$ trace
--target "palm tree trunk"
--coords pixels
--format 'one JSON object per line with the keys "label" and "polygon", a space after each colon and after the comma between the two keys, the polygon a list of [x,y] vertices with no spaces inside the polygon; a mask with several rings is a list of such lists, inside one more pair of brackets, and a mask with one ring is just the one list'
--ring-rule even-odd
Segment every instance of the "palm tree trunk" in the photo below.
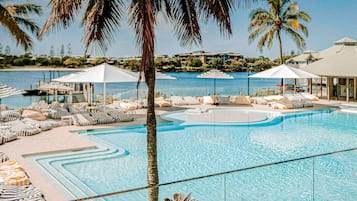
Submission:
{"label": "palm tree trunk", "polygon": [[141,27],[142,25],[142,64],[141,68],[144,72],[146,83],[148,87],[148,99],[147,118],[146,122],[147,130],[147,157],[148,161],[147,174],[147,182],[148,186],[154,186],[148,190],[148,201],[158,201],[159,190],[156,185],[159,184],[158,170],[157,157],[157,147],[156,124],[156,119],[154,103],[155,87],[155,79],[154,56],[154,46],[155,34],[154,30],[155,26],[155,12],[150,0],[144,0],[143,2]]}
{"label": "palm tree trunk", "polygon": [[283,57],[282,42],[280,32],[280,30],[278,30],[277,33],[277,35],[279,43],[279,49],[280,53],[279,51],[280,60],[280,64],[283,64],[284,62]]}
{"label": "palm tree trunk", "polygon": [[[283,64],[284,62],[283,58],[282,43],[280,32],[280,30],[278,30],[277,33],[277,35],[279,43],[279,52],[280,60],[280,64]],[[281,89],[280,93],[283,94],[283,89],[284,91],[283,85],[284,85],[283,81],[284,83],[283,79],[281,79],[281,82],[280,87]]]}

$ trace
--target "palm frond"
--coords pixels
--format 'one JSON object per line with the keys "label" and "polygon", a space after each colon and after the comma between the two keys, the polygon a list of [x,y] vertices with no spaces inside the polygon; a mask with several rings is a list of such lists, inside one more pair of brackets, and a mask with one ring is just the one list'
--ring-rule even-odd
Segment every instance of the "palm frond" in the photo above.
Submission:
{"label": "palm frond", "polygon": [[89,2],[89,3],[82,19],[82,24],[86,25],[84,34],[83,39],[85,43],[85,50],[87,50],[91,44],[97,45],[102,52],[105,52],[113,40],[113,35],[118,27],[120,26],[120,22],[122,18],[123,14],[123,10],[124,4],[121,0],[93,0]]}
{"label": "palm frond", "polygon": [[305,48],[306,44],[304,38],[298,33],[292,29],[290,28],[287,28],[283,29],[293,40],[296,44],[299,49],[302,50]]}
{"label": "palm frond", "polygon": [[236,2],[235,0],[222,0],[218,1],[200,0],[198,5],[199,11],[203,16],[206,21],[210,18],[212,17],[217,24],[219,25],[221,34],[224,36],[228,36],[232,34],[232,30],[230,18],[231,12],[233,9]]}
{"label": "palm frond", "polygon": [[28,3],[24,3],[26,4],[20,4],[12,5],[13,8],[16,15],[28,15],[33,13],[39,15],[42,13],[42,7],[34,4]]}
{"label": "palm frond", "polygon": [[251,33],[250,34],[248,38],[248,43],[250,44],[258,37],[264,32],[268,29],[268,26],[261,26],[255,30]]}
{"label": "palm frond", "polygon": [[54,30],[57,28],[64,27],[62,28],[67,28],[71,22],[73,22],[75,16],[79,11],[81,7],[84,0],[50,0],[49,5],[52,5],[52,9],[50,14],[44,25],[39,32],[39,37],[41,38],[45,32],[49,31],[50,30]]}
{"label": "palm frond", "polygon": [[[257,50],[258,48],[261,53],[263,51],[263,47],[265,46],[268,41],[269,43],[269,37],[272,37],[270,36],[271,34],[270,30],[269,32],[264,33],[260,39],[259,40],[257,44]],[[268,47],[271,48],[271,45],[268,44]]]}
{"label": "palm frond", "polygon": [[283,18],[291,13],[297,13],[299,8],[298,4],[296,3],[298,2],[294,2],[290,4],[289,4],[287,8],[285,10],[282,15]]}
{"label": "palm frond", "polygon": [[302,11],[300,11],[296,13],[296,15],[298,18],[299,19],[303,20],[307,22],[311,22],[311,17],[306,13]]}
{"label": "palm frond", "polygon": [[179,0],[175,1],[172,1],[171,7],[172,13],[172,17],[169,18],[174,25],[174,29],[177,36],[179,40],[183,46],[189,46],[193,44],[199,45],[202,40],[201,36],[199,23],[197,11],[196,12],[197,6],[197,2],[194,0]]}
{"label": "palm frond", "polygon": [[17,24],[22,25],[28,30],[32,33],[36,35],[38,34],[39,28],[35,22],[31,20],[20,17],[16,17],[14,18]]}
{"label": "palm frond", "polygon": [[26,50],[30,49],[32,46],[32,41],[30,36],[25,32],[24,32],[16,21],[16,16],[12,6],[5,6],[5,7],[0,4],[0,21],[1,25],[5,27],[16,40],[17,45],[21,46]]}

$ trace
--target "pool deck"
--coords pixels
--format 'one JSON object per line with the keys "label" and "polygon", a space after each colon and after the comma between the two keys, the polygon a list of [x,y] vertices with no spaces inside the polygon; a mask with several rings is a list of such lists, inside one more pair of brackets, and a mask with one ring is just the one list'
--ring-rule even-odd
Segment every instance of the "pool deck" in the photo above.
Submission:
{"label": "pool deck", "polygon": [[[18,139],[0,146],[0,151],[6,153],[10,158],[18,161],[24,168],[28,174],[32,182],[45,196],[46,200],[53,201],[57,201],[68,200],[68,196],[65,196],[61,190],[50,184],[45,175],[28,159],[25,157],[49,153],[56,153],[92,149],[96,147],[96,144],[72,132],[74,131],[104,128],[117,126],[140,125],[145,124],[146,118],[145,119],[146,110],[137,110],[136,112],[137,118],[132,122],[125,122],[105,125],[85,126],[64,126],[52,129],[33,136],[21,137]],[[292,112],[304,110],[308,110],[326,108],[331,104],[337,104],[337,102],[331,102],[323,100],[318,102],[314,107],[299,109],[282,110],[272,109],[265,105],[239,106],[227,105],[229,106],[214,106],[200,105],[177,107],[157,108],[156,113],[160,115],[170,111],[177,111],[182,109],[195,108],[207,109],[210,108],[239,108],[253,110],[257,110],[281,112]],[[236,122],[255,121],[262,117],[253,115],[248,118],[241,117],[239,118],[228,115],[221,115],[220,117],[221,121]],[[160,118],[158,118],[158,122],[165,121]],[[236,119],[236,121],[232,121],[232,119]]]}

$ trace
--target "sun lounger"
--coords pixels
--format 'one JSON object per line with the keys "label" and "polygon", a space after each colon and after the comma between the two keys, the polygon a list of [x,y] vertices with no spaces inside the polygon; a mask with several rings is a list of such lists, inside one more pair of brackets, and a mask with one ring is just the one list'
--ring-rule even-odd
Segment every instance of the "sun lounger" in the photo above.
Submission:
{"label": "sun lounger", "polygon": [[232,97],[232,103],[236,104],[237,105],[251,105],[251,102],[249,96],[236,96]]}
{"label": "sun lounger", "polygon": [[91,115],[90,117],[89,113],[80,113],[78,114],[74,114],[73,117],[73,124],[75,125],[84,126],[93,125],[97,124],[96,118],[95,120]]}
{"label": "sun lounger", "polygon": [[134,119],[134,114],[130,112],[121,111],[117,110],[114,110],[110,111],[105,112],[116,121],[114,122],[124,122],[133,121]]}
{"label": "sun lounger", "polygon": [[125,101],[121,102],[120,103],[120,107],[123,108],[127,109],[128,110],[134,110],[138,109],[138,103],[134,102]]}
{"label": "sun lounger", "polygon": [[178,106],[182,105],[186,105],[186,104],[183,97],[181,96],[172,96],[171,95],[170,100],[173,106],[174,105]]}
{"label": "sun lounger", "polygon": [[200,105],[200,104],[199,100],[195,97],[191,96],[185,96],[184,95],[183,100],[187,105]]}
{"label": "sun lounger", "polygon": [[160,107],[170,107],[172,106],[171,101],[172,100],[165,100],[164,97],[157,97],[159,98],[155,98],[155,105],[159,106]]}
{"label": "sun lounger", "polygon": [[9,186],[1,185],[0,183],[0,200],[9,201],[21,200],[32,201],[43,201],[45,200],[43,194],[35,187],[31,184],[22,186]]}
{"label": "sun lounger", "polygon": [[203,96],[203,104],[208,105],[213,105],[215,103],[212,97],[210,96]]}
{"label": "sun lounger", "polygon": [[61,119],[62,116],[66,116],[71,115],[66,108],[64,108],[56,106],[57,107],[52,108],[50,112],[49,113],[49,117],[55,119]]}
{"label": "sun lounger", "polygon": [[301,95],[305,98],[311,101],[317,101],[320,99],[318,97],[312,94],[306,93],[302,93]]}
{"label": "sun lounger", "polygon": [[284,96],[294,105],[294,108],[308,107],[312,107],[313,105],[311,101],[311,100],[305,98],[303,95],[299,94],[288,94]]}
{"label": "sun lounger", "polygon": [[11,121],[13,121],[21,118],[21,113],[19,111],[15,110],[4,110],[6,111],[1,111],[0,114],[0,121],[6,122]]}
{"label": "sun lounger", "polygon": [[1,152],[0,153],[0,163],[2,163],[9,160],[9,158],[5,153]]}
{"label": "sun lounger", "polygon": [[24,123],[37,128],[41,129],[42,131],[46,131],[51,129],[57,126],[51,122],[45,121],[39,121],[28,118],[26,118],[22,120]]}
{"label": "sun lounger", "polygon": [[251,97],[252,103],[262,105],[267,105],[268,103],[268,102],[265,98],[261,97],[253,97],[252,99]]}
{"label": "sun lounger", "polygon": [[228,96],[217,96],[217,103],[221,105],[226,105],[231,104],[230,97]]}
{"label": "sun lounger", "polygon": [[16,121],[8,122],[4,125],[10,126],[10,130],[15,133],[18,135],[16,136],[29,136],[37,134],[41,132],[41,130],[40,129],[33,126],[28,125],[24,123],[20,120],[14,120]]}
{"label": "sun lounger", "polygon": [[292,109],[294,108],[292,104],[288,103],[280,102],[271,102],[271,104],[270,104],[273,109]]}
{"label": "sun lounger", "polygon": [[0,129],[0,137],[2,138],[1,142],[2,140],[2,143],[6,143],[17,139],[17,134],[13,132],[9,129]]}
{"label": "sun lounger", "polygon": [[96,120],[97,124],[104,124],[113,123],[115,122],[114,118],[110,117],[112,116],[107,115],[107,113],[101,111],[98,111],[94,112],[90,112],[89,114]]}

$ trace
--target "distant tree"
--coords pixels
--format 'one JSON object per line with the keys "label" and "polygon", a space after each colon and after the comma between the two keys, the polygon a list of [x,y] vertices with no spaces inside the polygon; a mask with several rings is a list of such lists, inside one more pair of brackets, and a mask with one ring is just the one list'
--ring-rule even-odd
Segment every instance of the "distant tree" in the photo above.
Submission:
{"label": "distant tree", "polygon": [[186,65],[192,67],[198,67],[202,66],[202,61],[198,58],[190,56],[189,56],[187,60]]}
{"label": "distant tree", "polygon": [[10,47],[7,45],[5,48],[5,55],[10,55],[11,51]]}
{"label": "distant tree", "polygon": [[310,22],[311,20],[310,16],[306,13],[300,10],[297,2],[292,2],[289,0],[267,0],[269,7],[269,11],[262,8],[254,9],[250,14],[250,21],[248,29],[251,33],[248,38],[249,44],[258,37],[261,36],[258,42],[257,46],[262,52],[262,48],[267,45],[268,48],[271,48],[275,37],[279,40],[280,65],[284,63],[282,45],[281,34],[285,33],[292,38],[295,43],[296,43],[297,47],[301,49],[305,47],[305,41],[303,37],[299,32],[300,32],[306,37],[308,36],[308,32],[307,27],[300,21]]}
{"label": "distant tree", "polygon": [[0,55],[3,54],[3,47],[1,43],[0,44]]}
{"label": "distant tree", "polygon": [[67,55],[70,56],[71,56],[72,53],[71,48],[71,43],[68,43],[67,46]]}
{"label": "distant tree", "polygon": [[54,51],[54,47],[55,46],[51,45],[50,50],[50,56],[53,57],[55,53]]}
{"label": "distant tree", "polygon": [[63,44],[61,45],[60,54],[61,58],[63,58],[65,53],[64,50],[64,45]]}
{"label": "distant tree", "polygon": [[77,59],[73,58],[69,58],[67,59],[62,63],[66,66],[71,67],[76,67],[80,65],[80,61]]}
{"label": "distant tree", "polygon": [[208,64],[210,68],[213,68],[221,70],[223,67],[223,60],[219,58],[215,58],[211,59],[208,63]]}
{"label": "distant tree", "polygon": [[106,62],[106,58],[100,57],[102,58],[97,58],[91,61],[90,63],[93,65],[98,65]]}

